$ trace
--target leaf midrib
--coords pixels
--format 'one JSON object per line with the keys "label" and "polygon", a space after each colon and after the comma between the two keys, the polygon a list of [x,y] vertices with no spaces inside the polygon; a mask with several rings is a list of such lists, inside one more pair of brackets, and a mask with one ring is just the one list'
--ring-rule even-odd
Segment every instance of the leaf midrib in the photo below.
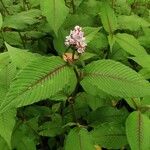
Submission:
{"label": "leaf midrib", "polygon": [[123,82],[127,82],[131,84],[137,84],[139,86],[143,86],[143,84],[138,83],[134,81],[128,80],[125,78],[118,77],[113,75],[101,73],[84,73],[84,76],[98,76],[107,77],[115,80],[119,80]]}
{"label": "leaf midrib", "polygon": [[51,76],[57,72],[57,71],[62,69],[68,65],[66,64],[64,64],[55,69],[51,71],[44,76],[42,77],[38,80],[32,84],[18,95],[14,98],[11,100],[14,100],[15,99],[29,90],[30,90],[36,86],[36,85],[40,83],[44,80],[48,78],[50,76]]}

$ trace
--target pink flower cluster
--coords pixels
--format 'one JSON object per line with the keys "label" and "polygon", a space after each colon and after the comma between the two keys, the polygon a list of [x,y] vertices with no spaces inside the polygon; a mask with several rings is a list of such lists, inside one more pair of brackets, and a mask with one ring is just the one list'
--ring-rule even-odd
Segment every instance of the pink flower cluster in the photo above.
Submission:
{"label": "pink flower cluster", "polygon": [[84,35],[84,32],[83,32],[81,27],[79,26],[75,26],[74,30],[72,30],[70,31],[70,35],[68,36],[66,36],[65,45],[68,46],[74,46],[77,50],[78,53],[84,53],[85,51],[86,46],[87,46]]}

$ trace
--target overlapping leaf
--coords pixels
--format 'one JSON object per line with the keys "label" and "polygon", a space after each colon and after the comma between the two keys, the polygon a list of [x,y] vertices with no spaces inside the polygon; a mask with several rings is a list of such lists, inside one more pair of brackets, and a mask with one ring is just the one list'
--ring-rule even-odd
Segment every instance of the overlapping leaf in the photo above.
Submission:
{"label": "overlapping leaf", "polygon": [[116,40],[116,41],[121,47],[123,49],[130,54],[135,56],[139,56],[146,55],[147,53],[145,49],[143,49],[145,48],[141,46],[138,41],[134,36],[124,33],[119,33],[115,36]]}
{"label": "overlapping leaf", "polygon": [[102,23],[104,28],[109,34],[113,34],[113,33],[117,28],[117,20],[114,12],[112,8],[110,7],[108,2],[106,1],[102,3],[101,12],[99,14],[101,18]]}
{"label": "overlapping leaf", "polygon": [[46,57],[42,57],[31,63],[20,72],[12,83],[9,91],[0,108],[2,113],[3,112],[11,108],[25,106],[44,99],[53,97],[56,94],[66,87],[71,79],[75,74],[72,68],[68,67],[66,63],[58,57],[52,57],[48,58]]}
{"label": "overlapping leaf", "polygon": [[112,60],[101,60],[93,62],[85,67],[84,72],[84,77],[82,81],[81,80],[81,85],[84,87],[82,88],[86,87],[86,92],[88,92],[88,88],[87,88],[86,84],[92,84],[90,85],[95,86],[99,89],[105,92],[114,96],[127,97],[139,97],[143,96],[148,95],[150,94],[150,84],[141,76],[133,70],[130,68],[118,62],[116,62]]}
{"label": "overlapping leaf", "polygon": [[118,149],[122,147],[127,144],[127,141],[124,127],[120,124],[112,123],[106,123],[102,124],[96,127],[91,133],[92,137],[96,144],[100,145],[105,148],[112,149]]}
{"label": "overlapping leaf", "polygon": [[22,12],[17,14],[11,15],[13,16],[8,16],[4,18],[3,27],[7,27],[15,29],[22,30],[28,28],[29,25],[32,25],[39,22],[41,20],[39,19],[41,16],[41,11],[37,9],[30,9],[32,10]]}
{"label": "overlapping leaf", "polygon": [[65,19],[69,12],[69,10],[65,5],[65,4],[64,0],[54,0],[48,1],[50,0],[43,0],[45,1],[41,1],[41,7],[43,15],[46,16],[48,22],[50,26],[57,36],[58,30],[63,23]]}
{"label": "overlapping leaf", "polygon": [[150,126],[150,122],[149,118],[141,114],[142,113],[137,111],[132,113],[131,113],[127,119],[126,124],[126,130],[128,141],[132,150],[149,150],[150,148],[150,132],[149,128]]}
{"label": "overlapping leaf", "polygon": [[65,149],[66,150],[95,150],[94,146],[92,142],[92,140],[87,130],[83,128],[79,129],[81,128],[75,128],[71,130],[66,140]]}

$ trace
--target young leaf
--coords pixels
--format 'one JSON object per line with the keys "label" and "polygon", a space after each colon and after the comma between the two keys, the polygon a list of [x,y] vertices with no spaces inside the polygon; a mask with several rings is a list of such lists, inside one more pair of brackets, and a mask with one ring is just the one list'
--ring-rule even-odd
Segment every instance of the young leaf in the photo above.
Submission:
{"label": "young leaf", "polygon": [[119,33],[115,36],[116,40],[116,41],[121,47],[123,49],[130,54],[135,56],[139,56],[146,55],[147,53],[145,49],[140,45],[138,41],[134,36],[124,33]]}
{"label": "young leaf", "polygon": [[11,46],[7,43],[5,41],[5,44],[7,48],[9,54],[12,62],[16,65],[17,68],[21,69],[23,68],[32,61],[36,60],[37,59],[39,55],[38,54],[34,54],[27,51],[27,50],[16,48]]}
{"label": "young leaf", "polygon": [[[1,112],[3,112],[11,108],[25,106],[44,99],[53,97],[56,94],[61,91],[67,86],[69,85],[70,81],[75,75],[75,74],[72,68],[68,67],[66,63],[61,59],[58,57],[49,57],[51,58],[45,57],[40,57],[28,65],[21,71],[18,74],[15,79],[12,83],[7,95],[3,102],[1,106]],[[76,82],[76,81],[77,80],[73,81]]]}
{"label": "young leaf", "polygon": [[83,128],[75,128],[71,130],[66,140],[65,146],[65,150],[95,150],[94,146],[92,142],[92,140],[87,130]]}
{"label": "young leaf", "polygon": [[131,113],[127,119],[126,122],[126,132],[128,141],[132,150],[149,150],[150,148],[150,132],[149,128],[150,126],[150,122],[149,118],[141,114],[142,113],[138,111],[134,111],[136,112]]}
{"label": "young leaf", "polygon": [[101,18],[102,23],[104,28],[108,33],[112,35],[113,33],[117,28],[117,20],[114,12],[113,9],[112,9],[107,1],[106,1],[102,3],[101,12],[99,14]]}
{"label": "young leaf", "polygon": [[100,29],[101,28],[88,27],[84,27],[83,30],[85,33],[86,43],[87,43],[91,42]]}
{"label": "young leaf", "polygon": [[26,11],[18,13],[19,14],[15,14],[11,16],[7,16],[4,18],[3,27],[7,27],[15,29],[21,30],[25,29],[29,27],[29,25],[32,25],[39,22],[41,20],[37,19],[41,16],[41,11],[37,9],[33,9]]}
{"label": "young leaf", "polygon": [[16,112],[15,110],[10,110],[2,114],[0,114],[0,134],[5,140],[10,148],[11,148],[11,138],[13,130],[15,124],[15,120]]}
{"label": "young leaf", "polygon": [[[93,62],[85,67],[84,72],[84,77],[82,81],[81,80],[81,85],[84,87],[82,88],[87,87],[86,84],[90,84],[91,86],[95,86],[99,89],[105,92],[114,96],[127,97],[140,97],[145,96],[150,94],[150,84],[141,76],[133,70],[130,68],[118,62],[116,62],[112,60],[101,60]],[[88,89],[86,88],[85,88],[87,93],[88,91]]]}
{"label": "young leaf", "polygon": [[69,10],[65,5],[65,4],[64,0],[43,0],[45,1],[41,1],[41,9],[44,16],[46,16],[48,22],[50,26],[57,36],[58,30],[61,26],[65,20],[67,15],[68,15],[69,11]]}
{"label": "young leaf", "polygon": [[127,141],[124,127],[120,124],[112,123],[105,123],[103,124],[102,124],[98,126],[92,131],[91,132],[91,137],[92,135],[94,142],[95,140],[95,143],[105,148],[112,149],[118,149],[122,147],[127,144]]}

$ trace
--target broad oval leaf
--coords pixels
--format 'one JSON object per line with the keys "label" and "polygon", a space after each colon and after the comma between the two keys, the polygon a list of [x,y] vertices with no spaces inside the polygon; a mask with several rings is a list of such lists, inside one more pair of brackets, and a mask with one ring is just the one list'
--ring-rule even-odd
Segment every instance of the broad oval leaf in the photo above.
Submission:
{"label": "broad oval leaf", "polygon": [[46,16],[48,22],[50,26],[57,36],[58,32],[58,31],[61,26],[65,20],[67,15],[68,15],[69,11],[69,10],[65,5],[65,4],[64,0],[43,0],[45,1],[41,1],[41,7],[42,13],[45,17]]}
{"label": "broad oval leaf", "polygon": [[141,46],[138,41],[134,36],[124,33],[118,33],[115,37],[116,41],[121,47],[123,49],[130,54],[136,56],[146,55],[147,53],[145,49],[143,49],[145,48]]}
{"label": "broad oval leaf", "polygon": [[66,140],[65,146],[65,150],[95,150],[94,145],[92,141],[92,139],[89,134],[87,130],[83,128],[75,128],[71,130]]}
{"label": "broad oval leaf", "polygon": [[9,44],[5,42],[6,48],[7,46],[8,53],[12,62],[16,65],[17,68],[21,69],[28,65],[31,61],[35,60],[41,55],[30,53],[32,52],[28,52],[28,50],[21,49],[14,47],[10,46]]}
{"label": "broad oval leaf", "polygon": [[25,11],[9,16],[7,16],[4,18],[3,27],[7,27],[15,29],[22,30],[26,29],[30,26],[28,25],[32,25],[39,22],[41,20],[39,19],[41,16],[41,11],[37,9],[30,9],[32,10]]}
{"label": "broad oval leaf", "polygon": [[128,29],[132,31],[136,31],[140,29],[142,27],[150,27],[150,23],[145,20],[142,18],[136,15],[127,16],[125,15],[120,15],[119,17],[118,15],[118,20],[119,28],[122,29]]}
{"label": "broad oval leaf", "polygon": [[12,83],[10,87],[10,89],[0,108],[1,112],[3,112],[11,108],[16,107],[14,108],[19,107],[31,104],[35,102],[37,102],[41,100],[53,97],[56,94],[61,91],[67,86],[69,86],[70,81],[73,77],[75,84],[76,82],[76,76],[73,69],[67,66],[67,65],[61,58],[52,56],[54,57],[47,58],[49,57],[43,57],[39,58],[32,62],[21,71],[18,74],[15,79]]}
{"label": "broad oval leaf", "polygon": [[10,110],[2,114],[0,114],[0,132],[1,138],[2,136],[7,143],[10,149],[11,147],[11,138],[13,130],[13,129],[15,125],[16,119],[15,121],[16,111],[14,110]]}
{"label": "broad oval leaf", "polygon": [[117,19],[113,10],[110,6],[108,2],[104,2],[102,3],[101,12],[99,14],[101,18],[102,23],[104,28],[109,34],[113,34],[113,33],[117,28]]}
{"label": "broad oval leaf", "polygon": [[95,143],[105,148],[112,149],[118,149],[126,145],[127,143],[126,135],[125,133],[125,129],[121,124],[111,123],[104,123],[98,126],[92,131],[91,132],[91,137],[92,135],[94,142],[95,140]]}
{"label": "broad oval leaf", "polygon": [[126,122],[126,132],[128,141],[132,150],[149,150],[150,148],[150,132],[149,128],[150,126],[150,122],[149,118],[141,114],[142,113],[138,111],[134,111],[136,112],[131,113],[127,119]]}
{"label": "broad oval leaf", "polygon": [[148,81],[147,81],[140,75],[130,68],[118,62],[116,62],[112,60],[101,60],[93,62],[85,67],[84,72],[84,76],[82,81],[81,82],[81,86],[82,84],[83,88],[85,87],[86,92],[89,92],[87,87],[86,84],[91,84],[92,86],[96,86],[98,89],[103,91],[114,96],[124,97],[141,97],[150,94],[150,85]]}
{"label": "broad oval leaf", "polygon": [[91,125],[92,123],[92,126],[96,126],[98,124],[108,122],[123,123],[126,119],[129,113],[125,110],[121,109],[122,110],[119,110],[116,108],[108,106],[103,106],[105,107],[101,107],[96,110],[91,112],[88,116],[88,120]]}

